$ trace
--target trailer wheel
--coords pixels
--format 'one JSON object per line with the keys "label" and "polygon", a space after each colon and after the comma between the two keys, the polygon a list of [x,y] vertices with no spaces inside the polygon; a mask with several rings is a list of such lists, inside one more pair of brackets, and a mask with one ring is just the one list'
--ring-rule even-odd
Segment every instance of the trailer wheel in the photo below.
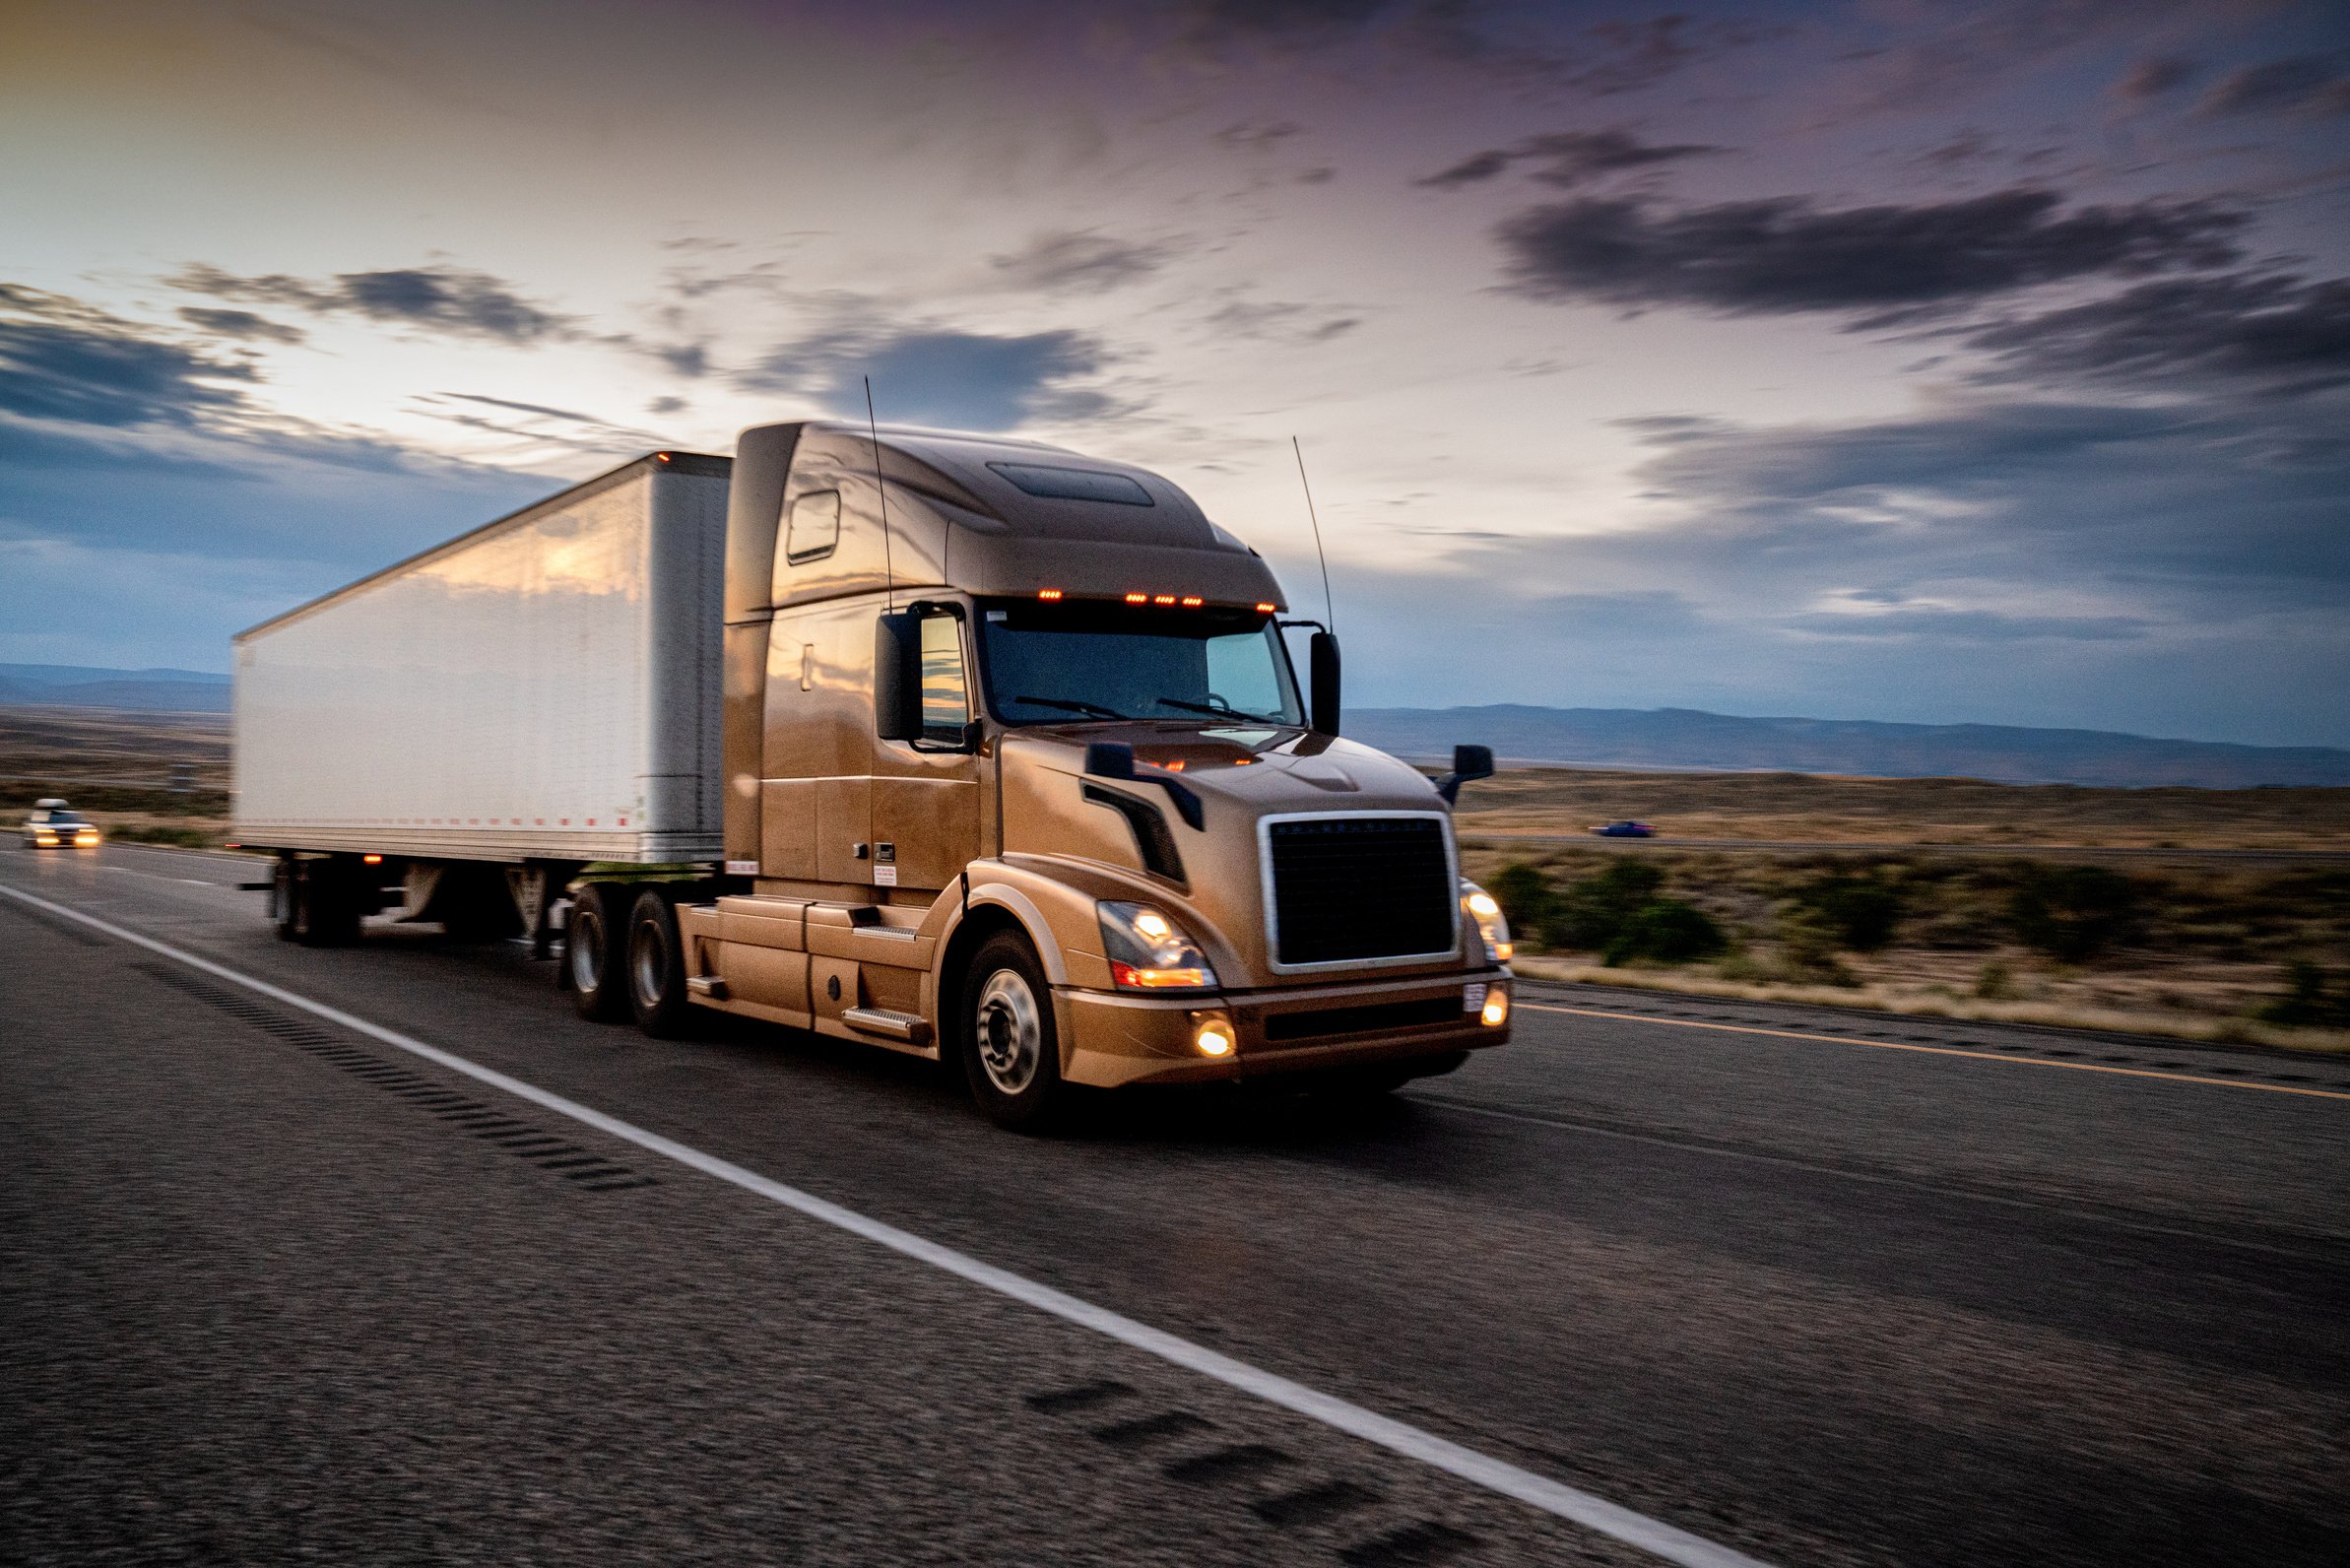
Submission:
{"label": "trailer wheel", "polygon": [[647,887],[637,896],[627,925],[626,969],[629,1004],[640,1030],[655,1038],[676,1038],[685,1033],[690,1022],[682,940],[673,900],[657,887]]}
{"label": "trailer wheel", "polygon": [[359,938],[360,920],[354,882],[346,866],[337,859],[293,861],[291,898],[294,939],[303,947],[322,947],[351,945]]}
{"label": "trailer wheel", "polygon": [[282,855],[275,864],[271,893],[271,912],[274,930],[279,940],[291,943],[297,941],[300,933],[295,915],[297,891],[296,887],[295,861]]}
{"label": "trailer wheel", "polygon": [[603,883],[591,883],[578,890],[565,930],[563,965],[579,1015],[597,1022],[619,1021],[628,1016],[623,921],[616,914],[627,889]]}
{"label": "trailer wheel", "polygon": [[1069,1092],[1062,1080],[1051,992],[1029,943],[1015,934],[1001,931],[982,944],[964,976],[957,1032],[966,1078],[979,1108],[998,1126],[1032,1134],[1047,1131],[1062,1119]]}

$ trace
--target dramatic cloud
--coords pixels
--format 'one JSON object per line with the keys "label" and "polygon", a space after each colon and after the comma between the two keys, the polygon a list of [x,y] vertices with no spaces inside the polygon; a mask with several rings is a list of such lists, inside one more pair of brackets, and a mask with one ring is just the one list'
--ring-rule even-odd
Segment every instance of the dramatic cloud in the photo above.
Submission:
{"label": "dramatic cloud", "polygon": [[2324,55],[2305,55],[2283,58],[2235,70],[2216,82],[2197,103],[2197,113],[2210,117],[2295,112],[2328,115],[2350,113],[2350,50]]}
{"label": "dramatic cloud", "polygon": [[813,397],[837,415],[864,413],[864,377],[871,376],[881,416],[890,421],[1007,431],[1037,418],[1078,418],[1103,412],[1109,405],[1102,393],[1067,384],[1099,371],[1109,356],[1098,340],[1068,329],[1006,337],[916,328],[880,330],[834,330],[783,346],[738,381],[746,389],[792,392]]}
{"label": "dramatic cloud", "polygon": [[2228,381],[2295,394],[2350,383],[2350,278],[2312,283],[2294,277],[2229,275],[2150,281],[2104,299],[2005,322],[1974,332],[1964,341],[1996,357],[1986,379],[2054,379],[2082,377],[2154,388],[2175,388],[2183,377]]}
{"label": "dramatic cloud", "polygon": [[1453,188],[1489,179],[1516,163],[1539,163],[1533,177],[1555,186],[1572,188],[1608,174],[1720,152],[1720,148],[1702,144],[1646,145],[1620,129],[1594,132],[1570,131],[1533,137],[1507,148],[1485,150],[1415,183],[1438,188]]}
{"label": "dramatic cloud", "polygon": [[144,328],[64,296],[16,286],[0,285],[0,412],[36,419],[112,427],[190,425],[200,411],[233,409],[244,401],[240,390],[212,384],[221,381],[252,382],[256,377],[250,366],[212,359],[186,347],[157,338]]}
{"label": "dramatic cloud", "polygon": [[1505,221],[1497,230],[1514,288],[1534,298],[1591,300],[1632,307],[1687,305],[1725,314],[1876,311],[1943,305],[2062,280],[2220,265],[2235,259],[2245,215],[2201,203],[2156,201],[2059,211],[2060,199],[2051,191],[2020,189],[1939,204],[1823,209],[1805,198],[1788,197],[1671,210],[1642,200],[1589,198],[1534,208]]}
{"label": "dramatic cloud", "polygon": [[268,341],[291,345],[306,342],[306,334],[298,328],[275,322],[248,311],[206,307],[183,307],[177,313],[184,321],[214,335],[238,339]]}
{"label": "dramatic cloud", "polygon": [[1018,251],[990,257],[989,264],[998,282],[1010,289],[1047,293],[1103,293],[1140,280],[1161,268],[1171,251],[1168,246],[1129,243],[1090,232],[1061,231],[1040,234]]}
{"label": "dramatic cloud", "polygon": [[281,274],[243,278],[198,263],[169,280],[177,288],[223,299],[287,306],[320,314],[355,314],[371,320],[526,345],[565,335],[572,319],[530,303],[506,284],[487,274],[447,267],[341,273],[328,282],[308,281]]}

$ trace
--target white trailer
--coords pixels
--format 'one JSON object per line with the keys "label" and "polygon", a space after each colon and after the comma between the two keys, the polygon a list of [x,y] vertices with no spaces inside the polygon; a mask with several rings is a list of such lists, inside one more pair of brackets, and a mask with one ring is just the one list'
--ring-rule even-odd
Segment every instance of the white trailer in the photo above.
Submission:
{"label": "white trailer", "polygon": [[721,656],[729,458],[674,452],[648,455],[237,634],[235,641],[233,836],[242,846],[280,851],[274,907],[284,936],[312,943],[350,940],[360,917],[397,901],[404,915],[483,935],[510,929],[517,914],[544,951],[550,905],[581,865],[710,866],[724,850],[720,792]]}
{"label": "white trailer", "polygon": [[455,860],[670,863],[717,860],[723,847],[719,789],[720,649],[729,459],[670,452],[640,459],[251,628],[235,637],[233,835],[246,846]]}

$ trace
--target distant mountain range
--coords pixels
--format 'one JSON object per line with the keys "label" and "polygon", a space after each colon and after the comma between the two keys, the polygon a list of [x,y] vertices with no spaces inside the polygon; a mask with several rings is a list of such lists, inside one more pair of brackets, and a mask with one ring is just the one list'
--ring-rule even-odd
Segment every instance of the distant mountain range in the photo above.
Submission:
{"label": "distant mountain range", "polygon": [[165,668],[138,670],[28,664],[0,664],[0,704],[88,706],[126,710],[228,713],[230,709],[230,679],[226,675]]}
{"label": "distant mountain range", "polygon": [[[1346,713],[1348,736],[1406,757],[1444,759],[1458,741],[1490,745],[1502,760],[1643,770],[1780,771],[1888,777],[1967,777],[2000,782],[2218,788],[2350,785],[2350,751],[2324,748],[2275,748],[2150,738],[2114,732],[1977,725],[1939,726],[1784,717],[1749,718],[1683,709],[1563,709],[1510,704],[1440,709],[1365,708]],[[195,671],[0,664],[0,704],[75,705],[136,710],[226,713],[230,709],[228,676]]]}
{"label": "distant mountain range", "polygon": [[1749,718],[1681,709],[1636,710],[1494,705],[1441,709],[1354,709],[1344,717],[1347,736],[1410,758],[1448,758],[1454,743],[1488,744],[1503,762],[1540,762],[1645,770],[1780,771],[1888,777],[1964,777],[2001,782],[2225,788],[2350,785],[2350,751],[2324,748],[2275,748],[2150,738],[2112,732],[1977,725],[1941,726],[1781,717]]}

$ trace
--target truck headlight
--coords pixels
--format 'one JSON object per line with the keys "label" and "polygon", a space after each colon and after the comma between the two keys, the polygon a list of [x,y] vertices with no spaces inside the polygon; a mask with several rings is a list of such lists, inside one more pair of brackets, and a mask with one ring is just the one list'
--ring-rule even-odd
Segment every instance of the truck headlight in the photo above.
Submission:
{"label": "truck headlight", "polygon": [[1218,983],[1208,959],[1192,939],[1166,915],[1151,906],[1123,902],[1102,902],[1098,907],[1102,934],[1114,983],[1122,989],[1150,990],[1192,990],[1212,988]]}
{"label": "truck headlight", "polygon": [[1484,945],[1488,963],[1507,963],[1514,954],[1514,946],[1506,919],[1497,901],[1474,882],[1463,880],[1461,886],[1463,909],[1466,917],[1474,924]]}

